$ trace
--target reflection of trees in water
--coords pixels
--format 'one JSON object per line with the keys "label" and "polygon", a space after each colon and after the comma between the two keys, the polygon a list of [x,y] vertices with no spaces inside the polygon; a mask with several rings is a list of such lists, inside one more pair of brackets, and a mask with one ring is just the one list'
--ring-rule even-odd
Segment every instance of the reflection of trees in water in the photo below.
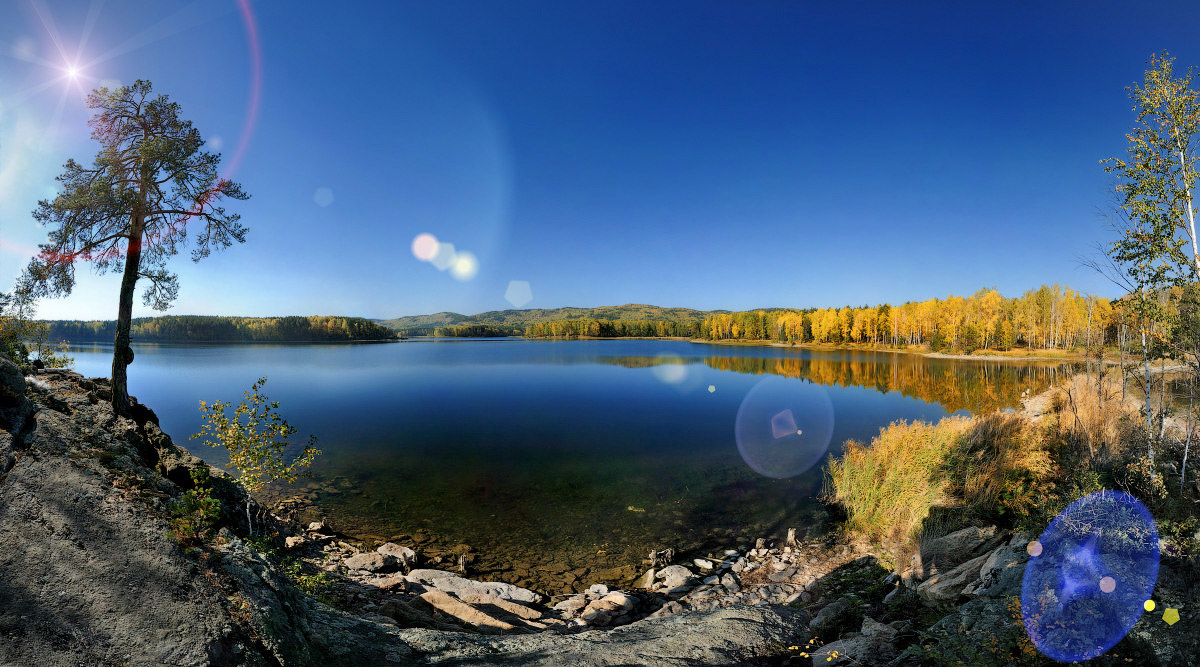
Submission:
{"label": "reflection of trees in water", "polygon": [[949,412],[964,410],[979,412],[1019,407],[1022,392],[1029,390],[1030,395],[1041,392],[1070,370],[1066,364],[1023,364],[976,362],[959,362],[904,355],[892,355],[891,359],[872,358],[864,359],[709,357],[703,361],[713,369],[752,374],[771,374],[804,379],[823,385],[866,387],[884,393],[896,391],[905,396],[940,405]]}

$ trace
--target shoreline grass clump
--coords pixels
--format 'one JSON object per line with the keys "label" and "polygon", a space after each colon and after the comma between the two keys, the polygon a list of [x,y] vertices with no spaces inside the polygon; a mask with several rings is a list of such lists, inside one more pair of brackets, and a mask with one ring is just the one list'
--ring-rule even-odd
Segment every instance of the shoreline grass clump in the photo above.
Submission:
{"label": "shoreline grass clump", "polygon": [[845,526],[847,530],[879,543],[906,542],[914,538],[933,507],[947,502],[949,486],[944,474],[945,462],[972,422],[966,417],[949,417],[936,424],[920,421],[909,423],[898,421],[882,429],[869,445],[847,440],[841,459],[830,457],[824,499],[843,507],[847,515]]}

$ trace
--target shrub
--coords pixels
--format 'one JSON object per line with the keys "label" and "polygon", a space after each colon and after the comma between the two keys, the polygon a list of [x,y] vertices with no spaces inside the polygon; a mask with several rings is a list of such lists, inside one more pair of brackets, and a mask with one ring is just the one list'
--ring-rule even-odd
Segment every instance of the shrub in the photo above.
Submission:
{"label": "shrub", "polygon": [[221,514],[221,506],[218,500],[210,496],[209,479],[207,469],[197,468],[189,471],[195,486],[183,494],[180,499],[170,504],[171,518],[169,522],[179,542],[189,548],[199,546],[209,537]]}

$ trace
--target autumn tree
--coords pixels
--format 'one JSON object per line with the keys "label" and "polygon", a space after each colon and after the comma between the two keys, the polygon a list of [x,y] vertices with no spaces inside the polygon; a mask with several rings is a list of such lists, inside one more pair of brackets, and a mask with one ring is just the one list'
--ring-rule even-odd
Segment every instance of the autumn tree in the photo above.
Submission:
{"label": "autumn tree", "polygon": [[57,179],[61,192],[52,200],[41,200],[32,216],[49,229],[48,239],[21,278],[22,287],[36,296],[71,294],[75,280],[75,263],[88,260],[100,274],[122,269],[112,369],[112,405],[118,414],[128,414],[127,367],[135,358],[129,343],[134,290],[140,278],[148,282],[142,302],[158,310],[166,310],[178,293],[177,276],[166,269],[166,262],[185,244],[190,226],[195,237],[194,262],[245,238],[246,230],[239,222],[240,215],[228,212],[220,205],[224,199],[247,200],[241,186],[219,175],[220,155],[203,149],[205,142],[190,121],[180,119],[180,106],[163,95],[153,96],[150,82],[142,80],[110,90],[102,86],[88,95],[87,104],[95,112],[88,124],[100,149],[89,168],[69,158]]}
{"label": "autumn tree", "polygon": [[251,516],[251,494],[272,481],[295,482],[321,452],[316,446],[318,438],[311,434],[308,444],[292,457],[287,451],[292,447],[288,439],[298,431],[278,413],[279,403],[271,400],[260,392],[267,380],[264,376],[257,380],[245,394],[243,401],[236,406],[224,401],[210,403],[200,400],[200,407],[204,420],[202,431],[191,436],[192,439],[202,439],[211,446],[224,448],[228,453],[230,465],[239,471],[238,481],[247,491],[245,510],[249,531],[253,534],[253,522]]}
{"label": "autumn tree", "polygon": [[1174,59],[1165,53],[1152,57],[1141,84],[1128,88],[1137,115],[1125,157],[1106,160],[1106,170],[1116,175],[1120,217],[1119,236],[1107,253],[1131,291],[1130,308],[1139,325],[1147,396],[1145,410],[1148,431],[1152,431],[1149,392],[1149,350],[1162,347],[1163,340],[1153,340],[1157,324],[1164,320],[1164,312],[1158,297],[1172,285],[1187,285],[1200,279],[1200,254],[1197,243],[1193,198],[1197,177],[1197,137],[1200,132],[1200,95],[1193,87],[1195,72],[1190,69],[1179,77],[1174,70]]}

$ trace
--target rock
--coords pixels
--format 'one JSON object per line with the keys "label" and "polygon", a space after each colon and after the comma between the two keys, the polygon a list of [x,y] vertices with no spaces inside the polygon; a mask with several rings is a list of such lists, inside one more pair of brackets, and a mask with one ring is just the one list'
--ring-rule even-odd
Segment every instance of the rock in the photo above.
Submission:
{"label": "rock", "polygon": [[462,598],[463,602],[473,605],[487,605],[518,617],[526,621],[537,621],[545,615],[540,611],[524,605],[491,595],[479,594],[468,594]]}
{"label": "rock", "polygon": [[836,637],[845,629],[854,625],[860,616],[855,604],[848,597],[843,597],[821,609],[809,624],[809,628],[819,637]]}
{"label": "rock", "polygon": [[942,605],[955,603],[966,588],[979,577],[981,567],[989,555],[985,554],[972,559],[945,573],[935,576],[920,584],[916,588],[917,595],[929,605]]}
{"label": "rock", "polygon": [[721,577],[721,584],[725,589],[731,593],[738,593],[741,589],[740,584],[736,575],[732,573],[727,573]]}
{"label": "rock", "polygon": [[893,643],[898,631],[891,626],[879,623],[868,617],[864,617],[861,632],[822,646],[811,654],[812,665],[846,664],[858,664],[881,665],[886,664],[896,657],[896,650]]}
{"label": "rock", "polygon": [[24,377],[16,363],[4,355],[0,355],[0,409],[17,407],[25,402],[26,384]]}
{"label": "rock", "polygon": [[1016,546],[1006,546],[1000,547],[987,554],[981,567],[977,580],[968,584],[963,590],[963,594],[972,597],[980,596],[997,597],[1019,594],[1028,557],[1025,545]]}
{"label": "rock", "polygon": [[393,558],[402,569],[407,570],[413,567],[417,564],[418,554],[411,548],[387,542],[377,548],[376,552],[387,557]]}
{"label": "rock", "polygon": [[373,585],[380,590],[398,592],[407,590],[408,586],[408,582],[401,576],[390,576],[373,582]]}
{"label": "rock", "polygon": [[288,550],[302,546],[308,542],[307,538],[300,536],[290,536],[285,539],[285,546]]}
{"label": "rock", "polygon": [[362,570],[370,572],[382,572],[395,567],[396,563],[395,559],[378,553],[360,553],[344,560],[343,565],[351,570]]}
{"label": "rock", "polygon": [[693,560],[693,563],[700,569],[705,571],[713,569],[713,565],[709,560],[703,559],[698,558]]}
{"label": "rock", "polygon": [[310,523],[307,528],[307,532],[325,535],[331,535],[334,533],[324,521],[316,521]]}
{"label": "rock", "polygon": [[656,579],[662,579],[666,588],[672,589],[687,585],[695,578],[691,571],[684,567],[679,565],[670,565],[657,572]]}
{"label": "rock", "polygon": [[768,579],[773,582],[779,583],[788,581],[796,572],[796,568],[790,568],[784,570],[778,571],[768,575]]}
{"label": "rock", "polygon": [[656,571],[654,568],[650,568],[632,584],[635,588],[648,589],[654,585],[656,576]]}
{"label": "rock", "polygon": [[588,593],[591,594],[601,596],[607,595],[609,591],[608,586],[603,584],[594,584],[588,588]]}
{"label": "rock", "polygon": [[518,602],[536,603],[541,601],[542,596],[532,591],[511,584],[499,582],[480,582],[464,578],[454,573],[431,569],[414,569],[405,576],[408,581],[423,584],[433,588],[460,596],[475,594],[484,594]]}
{"label": "rock", "polygon": [[627,612],[635,608],[638,602],[638,598],[621,591],[614,591],[605,596],[601,601],[618,605],[620,609]]}
{"label": "rock", "polygon": [[703,579],[703,584],[707,586],[713,586],[719,584],[720,580],[720,577],[716,575],[712,575]]}
{"label": "rock", "polygon": [[588,601],[583,595],[576,595],[555,604],[552,608],[568,616],[573,616],[584,609],[588,605]]}
{"label": "rock", "polygon": [[921,546],[920,551],[914,562],[914,568],[919,579],[925,579],[941,572],[945,572],[993,548],[998,542],[995,526],[981,528],[972,526],[941,537],[925,541]]}
{"label": "rock", "polygon": [[419,599],[436,609],[478,629],[487,632],[503,632],[517,630],[516,626],[491,616],[442,591],[432,590],[419,595]]}

